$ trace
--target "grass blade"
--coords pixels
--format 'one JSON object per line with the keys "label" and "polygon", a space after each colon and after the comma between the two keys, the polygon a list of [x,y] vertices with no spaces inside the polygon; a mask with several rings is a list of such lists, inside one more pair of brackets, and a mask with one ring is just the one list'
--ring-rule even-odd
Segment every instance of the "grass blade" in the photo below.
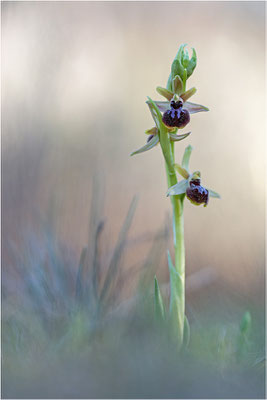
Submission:
{"label": "grass blade", "polygon": [[154,278],[154,303],[155,317],[157,321],[163,321],[165,318],[165,310],[164,305],[161,294],[160,289],[156,276]]}
{"label": "grass blade", "polygon": [[110,289],[111,283],[115,281],[115,278],[118,270],[119,264],[126,242],[128,232],[130,228],[137,204],[137,199],[138,198],[134,197],[129,208],[129,210],[119,235],[117,243],[115,247],[114,251],[108,270],[99,299],[100,305],[107,297]]}

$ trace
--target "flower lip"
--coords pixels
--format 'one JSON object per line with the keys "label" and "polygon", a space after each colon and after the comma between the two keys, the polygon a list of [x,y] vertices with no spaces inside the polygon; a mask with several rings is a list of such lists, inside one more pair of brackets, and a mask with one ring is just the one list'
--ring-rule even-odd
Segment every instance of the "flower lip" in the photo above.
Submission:
{"label": "flower lip", "polygon": [[190,120],[190,116],[189,112],[181,107],[177,108],[172,108],[164,112],[162,119],[163,123],[168,127],[175,127],[182,128],[186,126],[189,122]]}
{"label": "flower lip", "polygon": [[204,204],[204,206],[207,206],[209,199],[209,192],[205,187],[201,186],[200,181],[200,179],[192,179],[189,184],[189,186],[186,190],[186,195],[189,200],[195,205],[199,205]]}

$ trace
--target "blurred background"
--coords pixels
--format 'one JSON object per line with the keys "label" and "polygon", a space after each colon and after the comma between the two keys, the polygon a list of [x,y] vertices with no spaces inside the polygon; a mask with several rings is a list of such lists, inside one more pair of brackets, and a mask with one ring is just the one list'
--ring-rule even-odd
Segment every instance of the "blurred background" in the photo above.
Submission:
{"label": "blurred background", "polygon": [[[197,50],[198,64],[193,76],[188,80],[187,87],[196,86],[198,90],[192,101],[209,106],[210,112],[193,115],[190,124],[183,131],[192,130],[190,138],[176,144],[176,158],[181,159],[185,147],[190,143],[194,148],[191,160],[191,170],[201,170],[204,185],[218,191],[222,197],[221,201],[211,200],[207,208],[193,206],[187,201],[185,208],[185,230],[188,273],[209,266],[236,291],[262,299],[264,262],[264,2],[68,2],[64,3],[42,2],[2,2],[2,197],[3,267],[9,268],[8,241],[18,242],[26,229],[38,229],[39,220],[47,216],[53,208],[53,221],[58,237],[78,255],[87,240],[88,222],[93,175],[104,188],[103,215],[107,216],[106,234],[108,243],[112,246],[133,196],[139,194],[139,202],[131,233],[134,238],[153,233],[163,225],[167,213],[171,212],[169,201],[166,197],[166,182],[163,160],[159,146],[148,153],[130,157],[132,151],[142,146],[146,139],[144,131],[154,125],[145,102],[148,95],[155,99],[160,99],[154,88],[166,85],[172,61],[180,44],[185,43]],[[147,249],[147,243],[139,243],[139,251],[130,255],[132,264],[141,260]]]}
{"label": "blurred background", "polygon": [[[166,181],[163,158],[159,146],[146,153],[130,157],[130,153],[143,145],[147,137],[143,132],[154,124],[145,102],[147,96],[160,100],[155,87],[166,85],[172,61],[181,42],[197,50],[198,65],[186,88],[195,86],[198,90],[192,101],[209,107],[209,112],[192,115],[190,124],[183,131],[193,131],[189,138],[176,144],[176,157],[179,163],[186,145],[192,144],[191,169],[201,171],[203,185],[220,193],[221,200],[211,199],[207,208],[194,206],[185,201],[186,272],[188,276],[187,308],[190,324],[204,327],[200,336],[207,341],[205,347],[193,338],[192,345],[200,359],[211,345],[205,320],[212,330],[220,318],[229,325],[217,334],[221,343],[233,320],[238,322],[246,309],[251,310],[257,347],[251,357],[262,354],[264,343],[264,236],[265,213],[264,160],[265,4],[257,1],[223,2],[2,2],[2,281],[5,287],[2,309],[7,320],[5,354],[5,391],[11,397],[24,394],[25,399],[51,389],[50,397],[72,395],[77,398],[77,379],[87,385],[87,367],[91,371],[92,364],[73,369],[85,372],[79,377],[66,369],[67,379],[51,374],[51,379],[64,379],[54,392],[43,376],[50,371],[46,363],[40,375],[35,369],[50,347],[49,362],[55,368],[62,360],[53,349],[50,326],[59,302],[57,321],[68,315],[80,255],[84,246],[93,246],[94,240],[90,230],[97,219],[106,221],[101,239],[101,263],[106,271],[119,233],[133,197],[138,195],[138,202],[127,241],[126,250],[116,286],[121,301],[132,297],[142,266],[153,265],[161,285],[168,282],[166,248],[172,249],[170,200],[166,196]],[[204,378],[200,364],[199,383],[191,383],[192,392],[180,392],[185,397],[201,396],[215,398],[222,396],[222,387],[230,392],[224,396],[238,397],[242,385],[242,398],[262,396],[264,378],[252,382],[244,374],[240,379],[240,388],[231,389],[231,384],[209,387],[209,381],[213,366]],[[109,383],[111,372],[96,367],[95,375],[104,377],[106,384],[90,382],[92,397],[118,396],[118,386]],[[139,387],[143,398],[149,391],[146,386],[150,378],[145,374],[144,393],[140,384],[130,383],[129,376],[140,376],[138,364],[134,363],[125,370],[126,393]],[[159,378],[155,390],[158,396],[177,397],[177,393],[169,383],[166,372],[166,388]],[[49,336],[42,342],[39,322],[31,313],[28,317],[27,301],[33,305],[39,318],[50,316],[43,322]],[[32,365],[26,356],[28,348],[18,332],[25,332],[33,357]],[[101,350],[116,363],[117,354],[104,346],[95,356],[101,358]],[[28,387],[21,377],[26,363],[31,374]],[[151,372],[151,353],[146,341],[147,363],[140,363]],[[53,333],[57,339],[66,326],[60,321]],[[117,326],[108,339],[119,344]],[[139,324],[133,324],[129,330],[140,334]],[[28,292],[25,297],[20,290],[23,279]],[[162,377],[162,361],[160,357],[158,376]],[[54,250],[55,242],[60,243],[60,253]],[[52,234],[51,240],[44,235],[47,228]],[[180,370],[173,377],[181,376],[182,382],[186,381]],[[48,271],[45,280],[42,273],[49,265]],[[34,378],[38,392],[31,386]],[[137,349],[142,352],[136,335]],[[213,347],[217,355],[218,341]],[[69,323],[79,332],[76,323]]]}

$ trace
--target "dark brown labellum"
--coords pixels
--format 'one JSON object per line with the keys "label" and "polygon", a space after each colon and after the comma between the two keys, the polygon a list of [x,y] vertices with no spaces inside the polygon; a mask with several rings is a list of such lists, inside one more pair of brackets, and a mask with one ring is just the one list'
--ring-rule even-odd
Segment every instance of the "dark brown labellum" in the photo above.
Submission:
{"label": "dark brown labellum", "polygon": [[204,204],[205,206],[208,204],[209,196],[209,192],[207,189],[200,185],[200,179],[198,179],[190,181],[190,186],[187,188],[186,193],[187,198],[194,204],[197,205]]}
{"label": "dark brown labellum", "polygon": [[171,127],[175,127],[182,128],[186,126],[189,122],[190,120],[190,116],[189,112],[185,109],[182,108],[183,104],[182,100],[177,101],[177,102],[173,100],[170,103],[170,109],[164,112],[162,119],[163,122],[166,126]]}

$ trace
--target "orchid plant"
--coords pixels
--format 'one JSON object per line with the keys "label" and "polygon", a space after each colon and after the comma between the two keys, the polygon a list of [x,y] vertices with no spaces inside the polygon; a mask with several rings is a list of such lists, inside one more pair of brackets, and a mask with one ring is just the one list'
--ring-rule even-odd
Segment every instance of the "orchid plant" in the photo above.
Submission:
{"label": "orchid plant", "polygon": [[[131,155],[142,153],[151,149],[159,143],[165,160],[168,189],[166,196],[170,196],[173,213],[173,235],[175,259],[174,264],[168,251],[168,260],[170,279],[170,297],[168,314],[165,309],[158,282],[155,276],[155,283],[154,299],[155,305],[155,317],[167,326],[172,340],[174,340],[178,349],[189,343],[189,325],[185,313],[185,259],[183,206],[185,198],[195,205],[202,205],[207,206],[210,197],[220,198],[219,194],[201,185],[201,175],[199,171],[189,172],[189,162],[192,150],[190,144],[185,150],[181,164],[175,162],[174,144],[187,138],[191,132],[178,134],[178,130],[186,127],[190,121],[190,114],[209,111],[207,107],[187,101],[196,93],[196,87],[186,90],[187,79],[192,75],[197,63],[196,50],[192,49],[191,59],[186,48],[186,44],[182,44],[179,48],[171,67],[171,71],[165,88],[161,87],[156,88],[157,92],[164,97],[166,101],[155,101],[148,97],[147,104],[151,113],[155,126],[145,131],[148,136],[146,144],[138,150],[134,151]],[[178,179],[177,175],[182,176],[182,180]]]}

